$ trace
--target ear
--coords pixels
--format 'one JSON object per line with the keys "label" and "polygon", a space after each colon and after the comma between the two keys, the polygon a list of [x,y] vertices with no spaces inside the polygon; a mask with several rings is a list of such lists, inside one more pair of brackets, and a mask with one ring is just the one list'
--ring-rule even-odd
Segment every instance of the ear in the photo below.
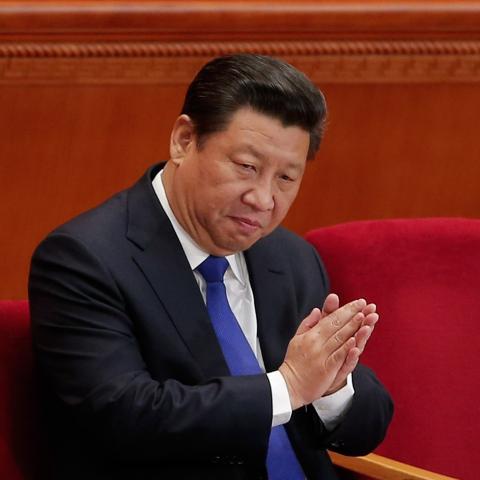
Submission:
{"label": "ear", "polygon": [[180,164],[188,150],[193,147],[196,140],[194,126],[192,121],[188,115],[182,114],[176,120],[172,129],[170,140],[170,158],[176,165]]}

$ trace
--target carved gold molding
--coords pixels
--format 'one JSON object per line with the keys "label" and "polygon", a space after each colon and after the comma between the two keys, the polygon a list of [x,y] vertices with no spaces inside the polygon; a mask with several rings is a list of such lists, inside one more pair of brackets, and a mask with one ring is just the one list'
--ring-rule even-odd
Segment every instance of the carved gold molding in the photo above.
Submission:
{"label": "carved gold molding", "polygon": [[480,82],[480,41],[351,41],[259,42],[168,42],[36,43],[0,43],[0,84],[55,84],[64,83],[95,84],[181,84],[189,82],[194,74],[207,59],[219,55],[240,52],[253,52],[283,57],[307,73],[317,83],[402,82]]}

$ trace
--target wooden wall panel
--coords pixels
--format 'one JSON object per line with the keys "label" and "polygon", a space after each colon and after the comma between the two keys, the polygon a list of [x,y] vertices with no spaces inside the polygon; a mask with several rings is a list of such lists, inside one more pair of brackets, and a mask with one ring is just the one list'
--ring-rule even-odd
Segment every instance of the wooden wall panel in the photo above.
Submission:
{"label": "wooden wall panel", "polygon": [[0,242],[2,254],[0,258],[0,291],[4,297],[25,297],[28,262],[34,247],[47,232],[74,215],[98,203],[115,192],[128,186],[152,163],[166,158],[169,135],[168,127],[172,123],[179,108],[179,100],[184,90],[174,87],[159,89],[151,86],[140,89],[134,86],[102,86],[76,87],[30,86],[21,88],[11,87],[0,89],[0,138],[0,216],[2,223],[0,230]]}
{"label": "wooden wall panel", "polygon": [[301,234],[310,228],[354,219],[429,216],[476,216],[480,215],[478,117],[480,102],[480,2],[472,2],[308,2],[184,2],[73,2],[0,2],[0,252],[0,298],[25,298],[29,258],[35,245],[53,227],[135,181],[148,165],[166,157],[170,128],[180,108],[185,88],[195,71],[208,59],[219,54],[240,51],[253,51],[285,57],[307,73],[326,93],[330,114],[326,138],[317,159],[309,165],[300,195],[284,223]]}
{"label": "wooden wall panel", "polygon": [[358,219],[437,216],[465,216],[476,217],[480,215],[480,143],[477,139],[479,130],[477,117],[480,110],[480,89],[478,84],[447,85],[443,84],[343,85],[326,84],[324,88],[330,107],[330,118],[325,141],[316,160],[310,164],[297,200],[286,221],[287,225],[300,233],[317,226]]}

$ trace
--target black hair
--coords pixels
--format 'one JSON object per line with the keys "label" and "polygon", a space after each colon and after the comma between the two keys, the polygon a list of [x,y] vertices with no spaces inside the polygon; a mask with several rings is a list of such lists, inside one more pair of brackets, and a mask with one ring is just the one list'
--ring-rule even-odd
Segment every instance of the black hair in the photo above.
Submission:
{"label": "black hair", "polygon": [[188,88],[181,113],[189,116],[193,122],[197,138],[197,144],[200,149],[208,135],[226,129],[233,114],[242,107],[250,107],[254,110],[279,120],[283,126],[298,126],[310,134],[308,158],[313,158],[319,147],[324,128],[326,116],[326,103],[323,95],[319,90],[303,73],[284,61],[266,56],[254,54],[236,54],[216,58],[205,65],[197,74]]}

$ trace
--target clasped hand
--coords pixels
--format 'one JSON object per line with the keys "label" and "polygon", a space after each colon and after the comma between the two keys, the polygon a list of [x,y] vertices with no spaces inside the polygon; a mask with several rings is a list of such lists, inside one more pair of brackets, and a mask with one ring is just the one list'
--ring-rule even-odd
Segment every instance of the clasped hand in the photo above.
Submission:
{"label": "clasped hand", "polygon": [[302,321],[295,335],[290,341],[284,361],[279,369],[285,379],[289,393],[292,409],[298,408],[324,396],[333,393],[345,385],[348,374],[352,372],[357,364],[360,357],[379,317],[377,313],[375,304],[367,304],[365,300],[360,299],[339,307],[339,299],[337,295],[331,293],[326,299],[322,310],[316,308]]}

